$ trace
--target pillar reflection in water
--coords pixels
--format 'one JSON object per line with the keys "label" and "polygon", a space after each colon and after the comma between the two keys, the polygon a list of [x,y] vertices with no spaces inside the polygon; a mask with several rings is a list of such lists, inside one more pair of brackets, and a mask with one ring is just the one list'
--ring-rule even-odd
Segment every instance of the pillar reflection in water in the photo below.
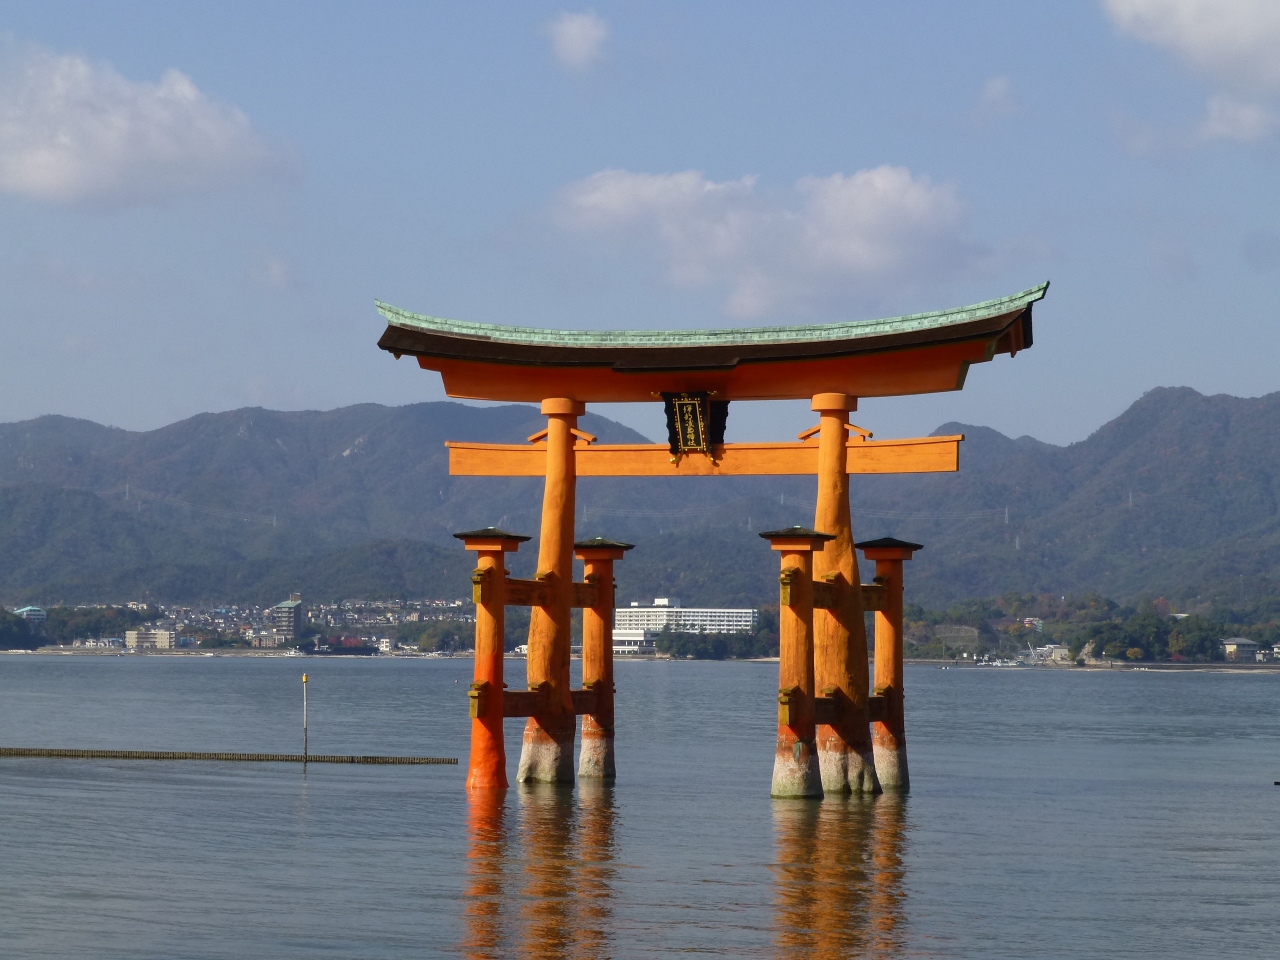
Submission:
{"label": "pillar reflection in water", "polygon": [[508,844],[505,802],[506,790],[475,790],[468,795],[468,846],[466,872],[467,880],[463,901],[465,929],[461,950],[463,956],[477,960],[503,957],[505,936],[503,912],[505,895],[504,870]]}
{"label": "pillar reflection in water", "polygon": [[871,943],[876,954],[884,956],[899,956],[905,941],[905,849],[909,826],[907,816],[908,800],[903,794],[881,796],[873,805],[872,859],[875,877],[872,888]]}
{"label": "pillar reflection in water", "polygon": [[506,791],[478,792],[471,797],[467,887],[464,899],[465,932],[460,950],[466,958],[527,957],[548,960],[607,957],[614,952],[612,925],[615,845],[613,786],[583,781],[578,790],[555,784],[527,784],[514,793],[513,811],[505,810]]}
{"label": "pillar reflection in water", "polygon": [[578,791],[577,850],[577,942],[575,955],[582,958],[599,958],[611,955],[615,845],[613,786],[610,782],[580,780]]}
{"label": "pillar reflection in water", "polygon": [[816,803],[774,800],[773,811],[776,843],[774,944],[776,957],[841,958],[852,956],[896,956],[902,943],[904,817],[902,797],[854,798]]}
{"label": "pillar reflection in water", "polygon": [[571,957],[574,932],[575,865],[572,846],[572,834],[575,808],[573,787],[556,784],[526,784],[518,791],[523,868],[523,880],[520,891],[522,930],[512,955],[554,960]]}

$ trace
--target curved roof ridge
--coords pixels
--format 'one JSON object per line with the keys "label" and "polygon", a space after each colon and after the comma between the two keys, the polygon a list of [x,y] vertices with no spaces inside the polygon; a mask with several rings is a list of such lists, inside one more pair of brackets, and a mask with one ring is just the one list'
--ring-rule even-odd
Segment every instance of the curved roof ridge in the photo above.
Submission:
{"label": "curved roof ridge", "polygon": [[719,346],[845,340],[940,329],[1006,314],[1044,298],[1049,285],[1047,281],[1022,292],[968,306],[883,319],[802,325],[778,325],[749,328],[711,328],[684,330],[564,330],[451,320],[418,314],[375,300],[376,307],[390,325],[402,329],[514,344],[598,347],[643,347],[688,346],[703,343]]}

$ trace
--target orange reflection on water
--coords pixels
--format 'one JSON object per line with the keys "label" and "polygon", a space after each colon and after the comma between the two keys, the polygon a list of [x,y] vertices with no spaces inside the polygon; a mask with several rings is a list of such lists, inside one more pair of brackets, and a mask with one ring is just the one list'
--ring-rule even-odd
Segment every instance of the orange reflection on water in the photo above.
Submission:
{"label": "orange reflection on water", "polygon": [[[569,786],[525,785],[514,792],[515,811],[506,810],[505,791],[494,791],[495,796],[473,795],[470,799],[469,822],[468,883],[464,896],[465,934],[460,948],[467,958],[524,957],[546,960],[605,957],[610,954],[615,845],[612,787],[583,782],[575,793]],[[519,839],[508,839],[509,825]]]}
{"label": "orange reflection on water", "polygon": [[608,957],[613,915],[613,885],[615,873],[615,827],[613,801],[613,787],[596,782],[583,781],[579,786],[577,836],[578,879],[577,892],[577,937],[575,956],[594,959]]}
{"label": "orange reflection on water", "polygon": [[496,960],[506,955],[502,949],[504,940],[503,921],[505,888],[504,877],[504,864],[508,842],[505,803],[505,789],[473,792],[469,797],[468,822],[467,881],[463,901],[465,932],[461,947],[462,955],[475,960]]}
{"label": "orange reflection on water", "polygon": [[774,802],[773,811],[776,844],[774,944],[776,957],[841,958],[853,956],[897,956],[903,944],[903,850],[905,831],[903,798],[883,795],[875,800],[855,798],[817,802],[784,800]]}

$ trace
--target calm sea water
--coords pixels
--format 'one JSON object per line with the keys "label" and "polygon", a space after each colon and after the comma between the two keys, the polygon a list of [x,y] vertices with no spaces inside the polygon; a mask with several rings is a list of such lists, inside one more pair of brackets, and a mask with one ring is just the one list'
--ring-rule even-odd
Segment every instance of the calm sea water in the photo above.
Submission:
{"label": "calm sea water", "polygon": [[[612,790],[511,789],[501,803],[469,803],[464,791],[469,660],[309,660],[312,751],[460,756],[460,767],[384,768],[85,761],[0,760],[0,956],[19,958],[185,958],[658,957],[679,953],[731,957],[1280,957],[1280,676],[907,668],[911,797],[813,803],[769,800],[776,664],[625,662],[617,665],[619,780]],[[282,659],[0,656],[0,745],[294,752],[300,748],[300,660]],[[511,762],[518,754],[519,721],[508,721]]]}

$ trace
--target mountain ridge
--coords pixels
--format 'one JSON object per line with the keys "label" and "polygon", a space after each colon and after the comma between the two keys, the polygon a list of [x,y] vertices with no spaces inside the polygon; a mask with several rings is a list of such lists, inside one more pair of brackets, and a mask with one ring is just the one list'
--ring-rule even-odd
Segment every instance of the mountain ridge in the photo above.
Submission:
{"label": "mountain ridge", "polygon": [[[444,439],[520,443],[544,423],[534,406],[475,407],[439,401],[398,407],[364,404],[327,411],[280,412],[254,408],[197,416],[151,431],[134,432],[58,415],[0,425],[0,597],[6,602],[188,598],[201,582],[233,592],[228,601],[277,589],[275,569],[301,579],[297,589],[343,592],[340,570],[363,590],[466,589],[449,557],[462,556],[450,534],[458,529],[495,524],[537,534],[542,484],[535,478],[449,478]],[[974,425],[944,423],[935,434],[965,433],[958,474],[850,477],[855,537],[898,536],[926,544],[908,569],[908,592],[918,601],[937,603],[1006,592],[1194,595],[1245,579],[1260,589],[1280,572],[1280,454],[1269,440],[1280,431],[1280,392],[1257,398],[1210,396],[1181,387],[1150,390],[1125,411],[1077,443],[1059,446]],[[579,481],[577,524],[580,536],[605,535],[638,543],[618,572],[620,599],[671,594],[691,603],[767,602],[777,572],[753,530],[812,521],[812,477],[665,479],[585,478]],[[604,442],[645,442],[640,433],[590,414],[581,423]],[[536,543],[510,559],[513,572],[532,572]]]}

